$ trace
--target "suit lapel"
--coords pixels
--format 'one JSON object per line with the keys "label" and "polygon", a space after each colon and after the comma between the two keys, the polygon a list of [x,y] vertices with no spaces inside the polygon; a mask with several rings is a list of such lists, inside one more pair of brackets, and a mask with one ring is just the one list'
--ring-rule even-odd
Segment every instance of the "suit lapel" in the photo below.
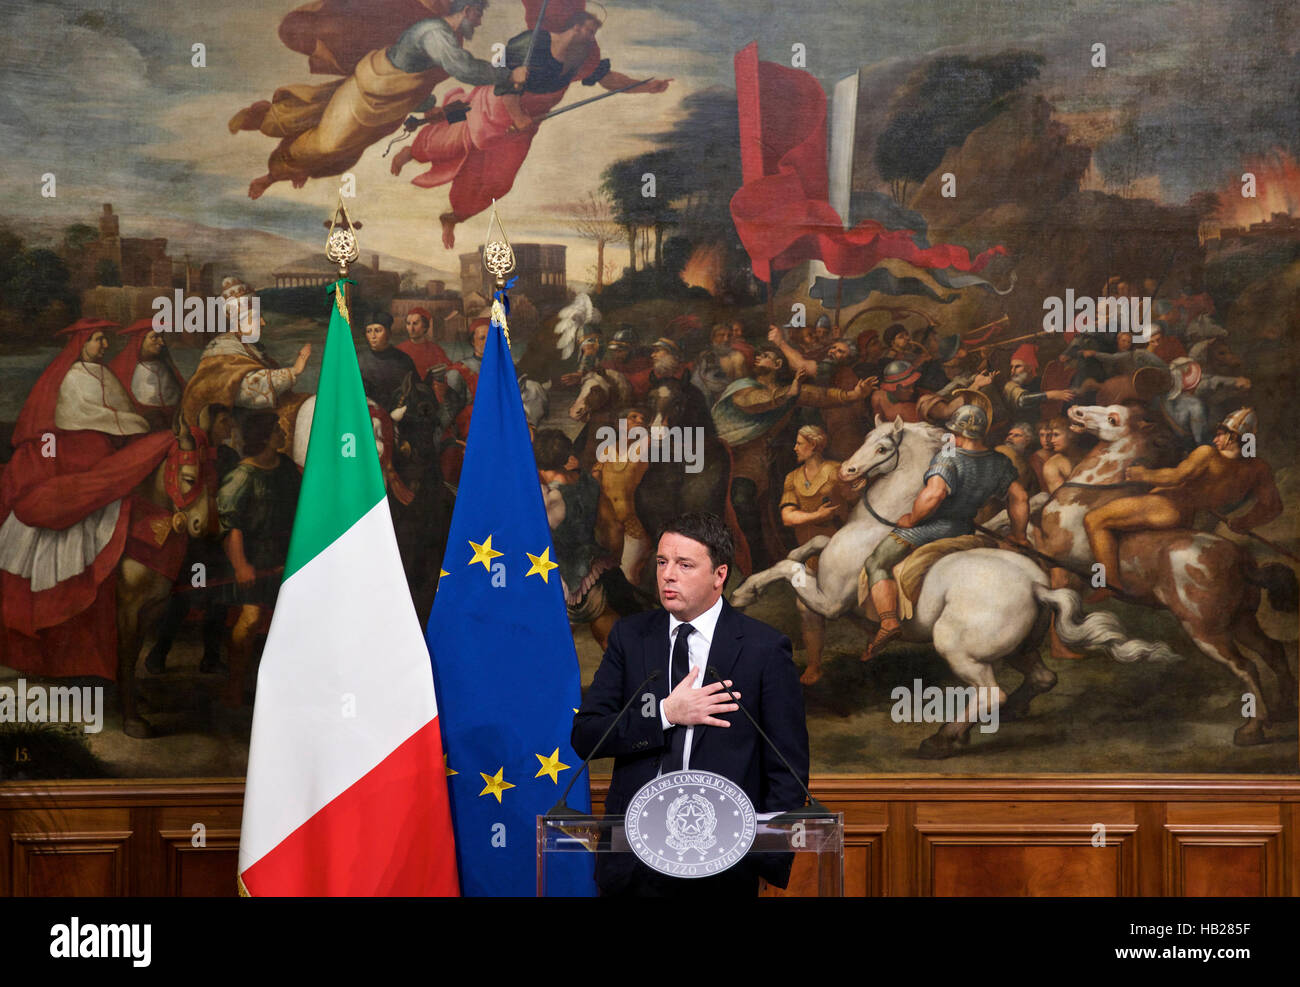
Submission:
{"label": "suit lapel", "polygon": [[643,667],[637,680],[643,679],[656,669],[661,673],[658,679],[650,683],[649,688],[660,702],[667,697],[672,688],[669,671],[670,654],[668,640],[668,612],[660,609],[652,620],[647,623],[642,641],[642,659]]}
{"label": "suit lapel", "polygon": [[[732,677],[732,672],[740,656],[743,639],[742,625],[734,609],[724,599],[722,611],[719,616],[711,643],[707,666],[716,669],[720,679],[725,680]],[[692,762],[707,738],[718,730],[707,726],[697,726],[694,731],[691,756]],[[717,681],[713,676],[705,674],[705,685]],[[737,711],[729,716],[744,717],[743,713]]]}

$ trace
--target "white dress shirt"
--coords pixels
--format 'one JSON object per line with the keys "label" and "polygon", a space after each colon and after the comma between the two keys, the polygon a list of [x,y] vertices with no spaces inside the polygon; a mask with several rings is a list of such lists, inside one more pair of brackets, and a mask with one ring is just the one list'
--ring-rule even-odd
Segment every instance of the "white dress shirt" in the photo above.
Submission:
{"label": "white dress shirt", "polygon": [[[709,655],[718,620],[722,611],[723,602],[720,596],[713,606],[693,620],[686,622],[679,619],[674,615],[669,614],[669,692],[679,684],[672,679],[671,657],[679,628],[685,623],[690,623],[694,631],[687,640],[690,670],[694,678],[693,688],[699,688],[704,677],[698,673],[707,667]],[[685,726],[687,732],[684,745],[682,770],[688,770],[693,739],[694,725]],[[662,723],[665,730],[682,728],[671,723],[663,709],[662,700],[660,710]]]}

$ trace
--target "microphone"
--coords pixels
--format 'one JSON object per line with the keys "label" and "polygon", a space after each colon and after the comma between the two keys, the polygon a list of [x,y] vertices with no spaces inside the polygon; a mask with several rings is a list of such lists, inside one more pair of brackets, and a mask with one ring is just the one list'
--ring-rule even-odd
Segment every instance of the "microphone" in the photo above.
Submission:
{"label": "microphone", "polygon": [[557,802],[544,814],[544,818],[580,818],[584,815],[578,812],[567,805],[567,797],[577,779],[588,766],[609,736],[618,725],[633,703],[641,698],[642,690],[650,683],[658,679],[662,674],[660,670],[653,670],[633,692],[631,696],[603,734],[572,778]]}
{"label": "microphone", "polygon": [[816,799],[776,745],[725,683],[715,667],[709,666],[706,672],[717,680],[727,694],[742,712],[771,749],[777,756],[807,795],[808,805],[798,809],[785,811],[772,818],[771,822],[782,822],[804,818],[830,816],[834,814]]}

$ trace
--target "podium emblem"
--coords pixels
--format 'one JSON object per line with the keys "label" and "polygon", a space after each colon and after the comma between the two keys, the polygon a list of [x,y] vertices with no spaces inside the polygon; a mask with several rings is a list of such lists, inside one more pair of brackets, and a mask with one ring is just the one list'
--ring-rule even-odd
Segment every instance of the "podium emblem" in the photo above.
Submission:
{"label": "podium emblem", "polygon": [[751,848],[756,834],[756,815],[752,802],[739,786],[717,773],[689,769],[661,776],[644,785],[632,799],[624,816],[626,838],[632,851],[648,866],[661,873],[680,878],[698,878],[719,874],[736,864]]}

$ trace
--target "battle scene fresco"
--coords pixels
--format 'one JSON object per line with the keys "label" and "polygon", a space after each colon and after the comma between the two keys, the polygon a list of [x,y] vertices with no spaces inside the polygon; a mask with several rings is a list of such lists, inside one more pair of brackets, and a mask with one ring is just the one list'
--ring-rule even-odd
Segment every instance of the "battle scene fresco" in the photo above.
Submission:
{"label": "battle scene fresco", "polygon": [[789,636],[801,676],[815,773],[1296,773],[1299,448],[1295,431],[1300,320],[1300,17],[1290,3],[841,0],[806,6],[759,0],[278,0],[199,6],[180,0],[0,0],[15,40],[0,57],[0,120],[7,165],[0,177],[0,780],[243,776],[258,669],[288,550],[336,270],[323,254],[327,227],[342,205],[356,225],[361,257],[350,271],[353,334],[408,585],[421,620],[472,553],[448,540],[494,293],[482,256],[493,208],[516,254],[509,337],[584,686],[617,619],[655,606],[655,533],[678,513],[706,509],[725,519],[737,542],[726,598]]}

